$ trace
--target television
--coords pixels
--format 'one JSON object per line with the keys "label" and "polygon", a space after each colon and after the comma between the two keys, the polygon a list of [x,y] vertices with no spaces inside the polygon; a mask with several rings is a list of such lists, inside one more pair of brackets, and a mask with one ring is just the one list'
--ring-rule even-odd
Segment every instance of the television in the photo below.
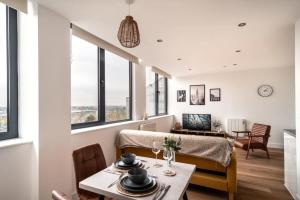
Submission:
{"label": "television", "polygon": [[211,115],[209,114],[182,114],[183,129],[187,129],[203,131],[211,131]]}

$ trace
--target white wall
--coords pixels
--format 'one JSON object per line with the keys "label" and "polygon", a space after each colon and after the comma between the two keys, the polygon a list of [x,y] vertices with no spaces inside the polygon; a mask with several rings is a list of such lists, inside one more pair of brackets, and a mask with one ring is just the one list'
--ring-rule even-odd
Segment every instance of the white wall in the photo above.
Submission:
{"label": "white wall", "polygon": [[[224,126],[226,123],[226,118],[245,118],[251,123],[256,122],[272,125],[271,137],[268,145],[283,148],[283,129],[288,128],[294,128],[295,124],[294,113],[295,115],[294,96],[294,73],[293,68],[275,68],[273,69],[268,69],[245,71],[241,71],[213,74],[209,74],[178,78],[173,80],[172,92],[170,98],[172,111],[170,112],[175,115],[177,120],[181,122],[181,117],[182,113],[206,113],[211,114],[213,119],[222,120]],[[206,88],[206,105],[189,105],[189,85],[196,85],[199,84],[205,84]],[[273,86],[274,90],[273,95],[267,98],[260,97],[257,93],[257,88],[262,84],[269,84]],[[209,88],[221,88],[221,102],[209,102]],[[176,101],[176,90],[187,90],[187,101],[184,103]]]}
{"label": "white wall", "polygon": [[[32,141],[31,157],[32,177],[31,185],[31,199],[38,199],[39,186],[38,175],[39,140],[39,110],[38,106],[39,102],[38,91],[39,88],[38,83],[38,12],[38,7],[34,0],[28,0],[28,13],[26,14],[20,13],[18,18],[19,32],[18,49],[19,47],[19,133],[20,137]],[[26,193],[30,192],[26,190],[20,190],[18,194]],[[24,175],[28,173],[25,170]]]}
{"label": "white wall", "polygon": [[[300,128],[300,19],[299,19],[295,27],[295,74],[296,100],[296,128],[299,132]],[[297,137],[296,136],[297,156],[297,196],[298,200],[300,200],[300,140],[299,133]]]}
{"label": "white wall", "polygon": [[133,102],[133,109],[132,111],[134,120],[139,120],[143,118],[143,114],[145,113],[146,108],[145,103],[146,105],[146,91],[145,93],[146,87],[146,83],[145,85],[146,79],[146,75],[145,68],[146,67],[134,64],[133,65],[133,84],[132,82],[133,88],[133,98],[132,96]]}
{"label": "white wall", "polygon": [[71,142],[70,137],[71,125],[70,89],[70,24],[68,20],[39,5],[38,15],[39,63],[39,188],[39,199],[51,199],[51,190],[57,188],[63,191],[71,191],[71,150],[70,146]]}
{"label": "white wall", "polygon": [[9,147],[5,147],[0,149],[0,199],[3,200],[22,200],[20,199],[28,200],[32,200],[32,183],[33,185],[32,176],[32,146],[31,142],[26,144],[21,144]]}

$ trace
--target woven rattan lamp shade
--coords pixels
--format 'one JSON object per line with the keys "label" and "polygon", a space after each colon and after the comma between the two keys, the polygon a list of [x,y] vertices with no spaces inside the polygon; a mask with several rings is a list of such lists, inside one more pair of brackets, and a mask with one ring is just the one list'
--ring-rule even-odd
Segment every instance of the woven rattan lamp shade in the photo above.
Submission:
{"label": "woven rattan lamp shade", "polygon": [[133,48],[139,45],[140,43],[140,36],[138,27],[137,23],[133,18],[132,16],[126,16],[126,18],[121,22],[118,33],[118,40],[120,41],[121,45],[127,48]]}

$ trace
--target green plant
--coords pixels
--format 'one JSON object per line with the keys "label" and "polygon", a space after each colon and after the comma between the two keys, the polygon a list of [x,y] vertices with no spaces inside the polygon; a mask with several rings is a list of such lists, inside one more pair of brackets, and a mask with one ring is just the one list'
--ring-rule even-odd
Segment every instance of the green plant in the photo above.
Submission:
{"label": "green plant", "polygon": [[171,137],[165,137],[163,147],[167,149],[167,150],[171,150],[171,149],[177,152],[177,151],[181,150],[181,149],[180,145],[182,144],[181,139],[181,137],[179,137],[178,141],[177,141]]}
{"label": "green plant", "polygon": [[86,122],[91,122],[96,120],[96,117],[92,114],[88,115],[86,118]]}

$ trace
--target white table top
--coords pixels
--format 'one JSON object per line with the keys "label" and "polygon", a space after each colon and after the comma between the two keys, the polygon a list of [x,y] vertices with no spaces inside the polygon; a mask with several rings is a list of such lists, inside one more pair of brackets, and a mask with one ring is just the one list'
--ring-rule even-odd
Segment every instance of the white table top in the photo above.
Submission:
{"label": "white table top", "polygon": [[[192,175],[196,168],[196,166],[194,165],[176,162],[172,162],[172,166],[171,169],[176,171],[177,175],[170,177],[163,175],[163,171],[167,168],[167,162],[164,160],[158,160],[158,163],[163,164],[163,167],[157,168],[153,167],[154,162],[155,164],[155,159],[144,157],[136,157],[148,162],[144,162],[146,169],[149,165],[151,167],[147,170],[148,174],[158,176],[157,180],[161,183],[165,183],[167,185],[171,185],[170,189],[166,194],[163,200],[174,200],[181,199],[184,193],[187,188],[190,181]],[[95,174],[80,182],[79,185],[80,188],[89,191],[109,197],[117,199],[128,200],[138,199],[149,200],[153,200],[154,194],[149,196],[141,197],[131,197],[123,195],[117,192],[116,185],[109,188],[108,187],[112,182],[118,179],[119,175],[114,174],[106,172],[103,170]]]}

